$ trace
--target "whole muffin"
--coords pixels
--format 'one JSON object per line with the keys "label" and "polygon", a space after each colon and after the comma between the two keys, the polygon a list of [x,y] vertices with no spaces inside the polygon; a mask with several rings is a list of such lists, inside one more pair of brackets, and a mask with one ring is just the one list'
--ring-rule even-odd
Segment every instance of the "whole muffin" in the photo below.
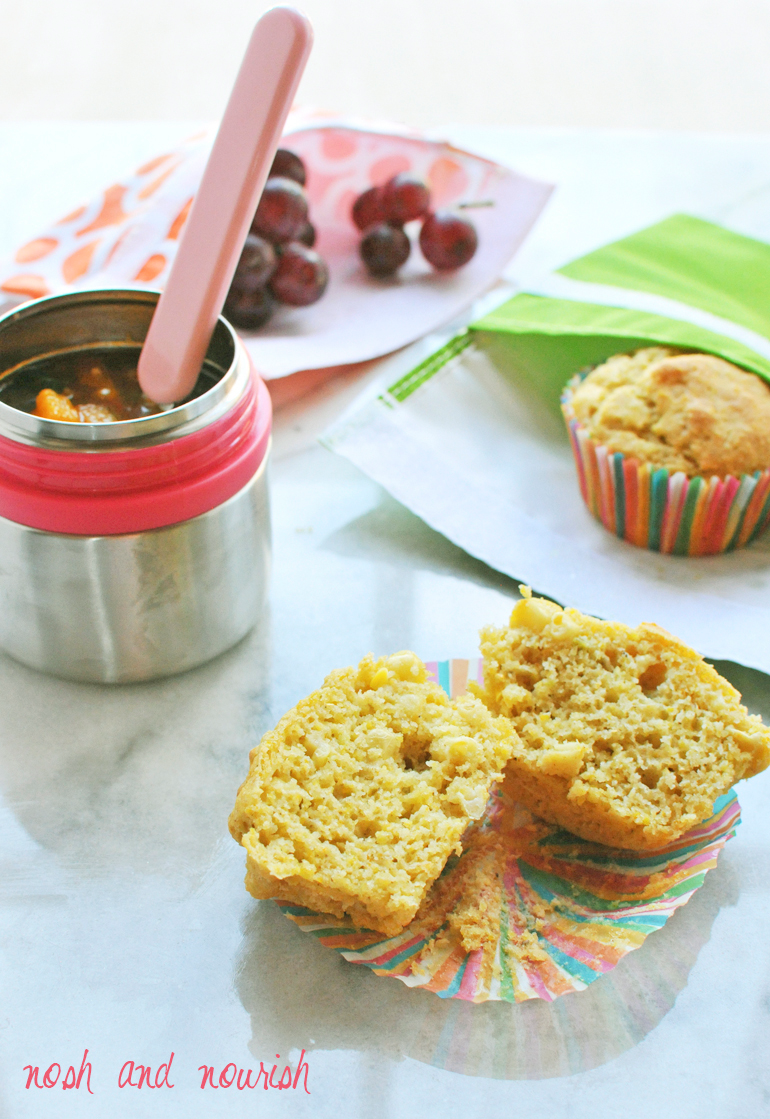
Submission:
{"label": "whole muffin", "polygon": [[582,495],[591,513],[613,534],[632,544],[667,554],[706,556],[733,550],[752,542],[770,524],[770,387],[761,378],[713,355],[683,352],[665,347],[652,347],[612,357],[586,375],[575,375],[562,394],[562,411],[568,428]]}
{"label": "whole muffin", "polygon": [[770,467],[770,386],[757,376],[708,353],[683,353],[665,347],[650,347],[631,354],[618,354],[593,370],[571,394],[572,412],[595,443],[633,459],[690,476],[740,476]]}

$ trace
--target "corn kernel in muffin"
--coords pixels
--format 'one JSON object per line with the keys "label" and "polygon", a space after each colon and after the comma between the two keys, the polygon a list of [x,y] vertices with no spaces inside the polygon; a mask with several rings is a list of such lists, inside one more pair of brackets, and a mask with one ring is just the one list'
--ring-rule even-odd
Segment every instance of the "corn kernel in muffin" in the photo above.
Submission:
{"label": "corn kernel in muffin", "polygon": [[250,754],[250,773],[239,790],[229,829],[247,851],[247,889],[256,897],[290,901],[393,936],[410,922],[432,882],[437,878],[470,820],[481,817],[492,784],[499,779],[512,750],[515,734],[508,720],[493,718],[481,702],[467,695],[451,701],[439,686],[429,681],[424,664],[411,652],[402,652],[376,661],[367,656],[358,667],[331,672],[321,688],[292,709]]}
{"label": "corn kernel in muffin", "polygon": [[717,357],[701,353],[684,353],[664,347],[650,347],[631,354],[616,354],[591,372],[571,393],[571,408],[593,443],[655,467],[684,472],[688,477],[738,476],[770,467],[770,386],[759,377]]}
{"label": "corn kernel in muffin", "polygon": [[532,812],[586,839],[615,846],[642,850],[663,847],[712,814],[714,801],[740,779],[756,774],[770,763],[770,731],[741,705],[739,693],[694,651],[655,625],[643,624],[635,628],[595,619],[539,598],[525,597],[514,607],[508,628],[485,627],[480,638],[484,662],[484,689],[474,688],[495,715],[508,715],[519,736],[507,772],[516,783],[516,795]]}

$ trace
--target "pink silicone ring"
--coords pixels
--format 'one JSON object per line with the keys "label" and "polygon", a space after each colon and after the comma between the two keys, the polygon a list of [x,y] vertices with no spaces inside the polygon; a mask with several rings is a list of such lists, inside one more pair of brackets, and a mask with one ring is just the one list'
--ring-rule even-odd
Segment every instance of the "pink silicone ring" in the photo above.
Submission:
{"label": "pink silicone ring", "polygon": [[30,527],[63,534],[97,536],[136,533],[179,523],[211,510],[236,494],[257,472],[267,452],[271,430],[272,407],[269,394],[262,380],[253,373],[246,390],[234,407],[218,421],[190,434],[151,447],[111,451],[72,451],[44,450],[0,437],[0,516]]}

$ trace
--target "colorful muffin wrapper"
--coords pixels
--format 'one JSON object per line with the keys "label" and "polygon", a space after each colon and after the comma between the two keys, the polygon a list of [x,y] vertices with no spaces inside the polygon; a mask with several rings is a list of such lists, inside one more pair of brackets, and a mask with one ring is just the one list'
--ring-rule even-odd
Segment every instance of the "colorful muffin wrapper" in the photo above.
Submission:
{"label": "colorful muffin wrapper", "polygon": [[583,378],[579,375],[569,382],[561,398],[562,410],[569,432],[583,498],[590,511],[612,533],[632,544],[668,554],[698,556],[722,553],[748,544],[764,531],[770,520],[770,469],[736,477],[694,477],[641,463],[593,442],[574,414],[571,394]]}
{"label": "colorful muffin wrapper", "polygon": [[[411,924],[395,937],[383,939],[382,935],[291,904],[281,904],[282,911],[302,929],[341,953],[345,959],[441,996],[474,1002],[548,1000],[586,987],[656,931],[699,888],[740,820],[740,809],[734,791],[716,801],[713,816],[670,845],[655,852],[630,852],[590,843],[536,818],[514,800],[506,783],[492,793],[482,819],[466,829],[461,857],[452,856]],[[427,663],[432,676],[452,697],[466,691],[469,677],[481,681],[482,661],[453,660]],[[462,946],[461,931],[472,907],[477,944],[469,951]]]}

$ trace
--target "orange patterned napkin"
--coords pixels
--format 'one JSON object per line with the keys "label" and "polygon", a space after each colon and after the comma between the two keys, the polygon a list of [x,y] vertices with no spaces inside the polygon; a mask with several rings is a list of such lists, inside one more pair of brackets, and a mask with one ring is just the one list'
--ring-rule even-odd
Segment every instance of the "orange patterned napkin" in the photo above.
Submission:
{"label": "orange patterned napkin", "polygon": [[[318,231],[317,248],[330,266],[330,285],[320,302],[304,309],[280,306],[269,323],[244,339],[257,368],[268,379],[306,370],[360,363],[396,350],[455,318],[497,280],[545,205],[552,188],[482,158],[403,129],[296,112],[290,118],[284,143],[302,157],[307,167],[310,216]],[[99,193],[92,201],[54,223],[0,265],[0,290],[11,296],[34,298],[78,287],[164,287],[214,136],[213,130],[195,135]],[[454,273],[437,273],[427,264],[415,244],[409,261],[391,281],[374,280],[366,274],[358,255],[359,234],[350,219],[350,207],[357,194],[401,171],[409,171],[429,182],[435,207],[483,204],[469,211],[479,233],[479,248],[472,261]]]}

